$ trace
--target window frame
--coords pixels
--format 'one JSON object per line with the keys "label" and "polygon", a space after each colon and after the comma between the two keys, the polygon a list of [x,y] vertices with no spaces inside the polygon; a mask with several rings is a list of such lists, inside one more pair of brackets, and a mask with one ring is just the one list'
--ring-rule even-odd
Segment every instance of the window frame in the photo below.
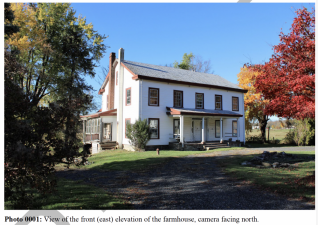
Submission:
{"label": "window frame", "polygon": [[[215,110],[223,110],[223,99],[222,95],[215,95]],[[220,108],[217,108],[217,103],[216,98],[219,97],[220,97],[221,101],[220,99]]]}
{"label": "window frame", "polygon": [[[195,108],[198,109],[204,109],[204,93],[197,93],[196,91],[195,96]],[[198,107],[197,102],[198,104],[197,100],[198,102],[197,98],[197,95],[202,95],[202,107]]]}
{"label": "window frame", "polygon": [[[159,102],[160,92],[159,88],[157,88],[149,87],[148,92],[148,106],[159,106]],[[157,90],[158,95],[157,96],[157,104],[153,104],[149,103],[152,101],[150,101],[151,99],[151,93],[150,95],[151,90]]]}
{"label": "window frame", "polygon": [[[232,123],[232,135],[233,137],[238,137],[238,121],[237,120],[233,120]],[[236,136],[234,134],[234,123],[236,123]]]}
{"label": "window frame", "polygon": [[148,123],[150,127],[150,121],[153,120],[157,120],[158,121],[157,125],[158,123],[158,127],[157,129],[158,131],[157,130],[158,137],[154,138],[151,137],[150,128],[149,126],[149,132],[150,136],[149,139],[160,139],[160,119],[158,118],[148,118]]}
{"label": "window frame", "polygon": [[90,119],[86,120],[86,124],[85,131],[86,134],[99,134],[100,132],[100,122],[99,118],[95,118],[97,119]]}
{"label": "window frame", "polygon": [[[232,106],[232,111],[239,111],[239,97],[232,96]],[[234,109],[234,103],[233,105],[234,101],[233,100],[236,99],[237,99],[237,109]]]}
{"label": "window frame", "polygon": [[[183,101],[184,103],[183,96],[183,91],[179,90],[173,90],[173,107],[176,108],[183,108]],[[179,93],[177,92],[181,93],[181,106],[176,106],[175,97],[176,93]]]}
{"label": "window frame", "polygon": [[[180,123],[180,119],[173,119],[173,138],[176,138],[175,134],[176,135],[179,135],[180,138]],[[179,121],[179,133],[177,134],[176,134],[175,129],[175,121]]]}
{"label": "window frame", "polygon": [[125,138],[128,138],[126,137],[127,127],[127,122],[128,120],[131,125],[131,118],[125,118]]}
{"label": "window frame", "polygon": [[[126,90],[125,93],[126,97],[125,98],[125,106],[130,106],[132,103],[132,94],[131,87],[124,89]],[[130,97],[129,95],[130,99],[130,103],[128,105],[127,100],[127,96],[128,98],[127,93],[128,90],[130,90]]]}

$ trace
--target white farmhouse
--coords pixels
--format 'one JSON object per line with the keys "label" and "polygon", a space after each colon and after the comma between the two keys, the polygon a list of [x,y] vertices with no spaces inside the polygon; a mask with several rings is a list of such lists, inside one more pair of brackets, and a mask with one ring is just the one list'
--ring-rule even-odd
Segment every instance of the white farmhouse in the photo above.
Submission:
{"label": "white farmhouse", "polygon": [[170,148],[185,149],[189,146],[201,147],[205,144],[218,142],[224,143],[230,139],[236,143],[245,143],[244,106],[244,95],[247,91],[217,75],[196,72],[185,70],[130,61],[124,59],[124,49],[120,48],[117,60],[114,52],[110,54],[109,72],[99,91],[102,96],[102,108],[97,113],[83,116],[83,135],[84,143],[92,146],[93,154],[104,148],[114,145],[129,150],[133,150],[125,136],[126,123],[133,123],[140,118],[146,119],[150,125],[150,138],[146,149],[168,149],[170,143]]}

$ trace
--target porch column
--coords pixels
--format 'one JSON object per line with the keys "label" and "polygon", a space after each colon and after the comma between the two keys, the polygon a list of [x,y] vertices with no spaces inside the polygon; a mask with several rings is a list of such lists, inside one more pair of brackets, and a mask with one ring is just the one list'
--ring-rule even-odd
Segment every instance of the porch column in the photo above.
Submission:
{"label": "porch column", "polygon": [[204,127],[205,123],[205,119],[203,116],[202,121],[202,142],[200,143],[205,144],[205,125]]}
{"label": "porch column", "polygon": [[180,141],[182,144],[182,149],[184,146],[184,116],[181,115],[180,118]]}
{"label": "porch column", "polygon": [[86,128],[85,124],[86,126],[86,120],[83,120],[83,143],[85,143],[86,132],[85,128]]}
{"label": "porch column", "polygon": [[237,138],[238,140],[240,136],[239,133],[240,135],[239,128],[239,118],[237,118]]}
{"label": "porch column", "polygon": [[224,142],[223,141],[223,120],[221,117],[220,122],[220,143]]}
{"label": "porch column", "polygon": [[99,135],[100,143],[102,143],[103,139],[103,129],[102,118],[100,118],[99,122],[100,126]]}

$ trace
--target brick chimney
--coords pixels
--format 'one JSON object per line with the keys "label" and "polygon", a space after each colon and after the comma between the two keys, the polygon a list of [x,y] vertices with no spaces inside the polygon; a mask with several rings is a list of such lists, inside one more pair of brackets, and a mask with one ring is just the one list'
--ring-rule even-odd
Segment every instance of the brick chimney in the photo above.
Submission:
{"label": "brick chimney", "polygon": [[114,109],[114,101],[115,83],[115,67],[114,69],[113,64],[116,58],[116,54],[113,52],[111,52],[109,58],[109,72],[110,74],[109,81],[108,98],[110,99],[107,99],[108,107],[109,110]]}

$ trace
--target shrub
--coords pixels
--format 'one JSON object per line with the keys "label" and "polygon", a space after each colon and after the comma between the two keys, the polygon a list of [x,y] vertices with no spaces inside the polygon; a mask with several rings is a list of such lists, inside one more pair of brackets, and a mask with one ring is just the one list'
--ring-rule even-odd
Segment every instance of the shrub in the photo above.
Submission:
{"label": "shrub", "polygon": [[246,142],[253,143],[263,143],[263,139],[262,135],[257,135],[259,136],[247,136],[246,138]]}
{"label": "shrub", "polygon": [[295,144],[299,146],[310,145],[315,145],[315,120],[313,119],[305,119],[303,120],[299,120],[295,122],[295,129],[290,131],[289,132],[284,139],[285,144]]}
{"label": "shrub", "polygon": [[144,120],[139,119],[138,121],[137,121],[133,124],[127,124],[126,127],[126,137],[128,138],[131,145],[136,148],[143,149],[145,148],[146,144],[149,140],[149,126],[146,119]]}

